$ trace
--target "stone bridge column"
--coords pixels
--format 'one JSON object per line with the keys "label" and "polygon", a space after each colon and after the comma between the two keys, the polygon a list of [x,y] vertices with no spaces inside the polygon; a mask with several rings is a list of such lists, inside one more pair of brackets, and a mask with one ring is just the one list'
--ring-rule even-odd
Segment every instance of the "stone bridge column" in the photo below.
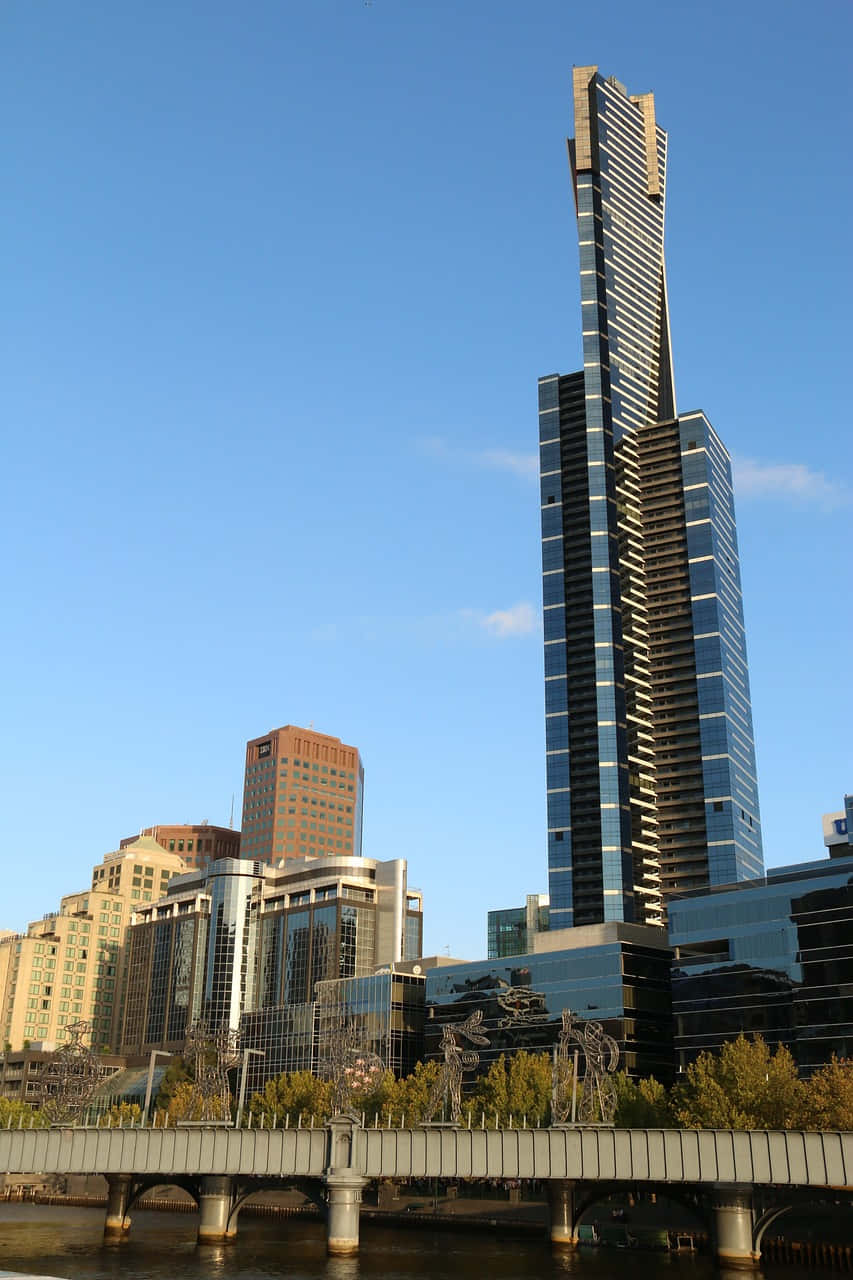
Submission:
{"label": "stone bridge column", "polygon": [[753,1232],[754,1216],[752,1195],[750,1191],[739,1188],[719,1188],[714,1191],[712,1199],[714,1217],[715,1253],[717,1265],[721,1268],[758,1269],[760,1255],[753,1251]]}
{"label": "stone bridge column", "polygon": [[116,1175],[107,1175],[108,1190],[104,1234],[104,1239],[117,1240],[125,1238],[130,1226],[130,1220],[127,1216],[127,1208],[131,1193],[132,1174],[118,1174]]}
{"label": "stone bridge column", "polygon": [[576,1183],[571,1180],[553,1179],[548,1181],[547,1186],[550,1215],[550,1236],[552,1245],[559,1248],[569,1249],[577,1247],[578,1239],[575,1221]]}
{"label": "stone bridge column", "polygon": [[232,1205],[233,1182],[231,1176],[213,1175],[205,1175],[200,1178],[199,1205],[199,1222],[197,1239],[199,1244],[210,1243],[218,1243],[235,1238],[237,1233],[236,1223],[229,1224]]}
{"label": "stone bridge column", "polygon": [[327,1249],[330,1254],[347,1255],[357,1253],[359,1246],[359,1227],[362,1190],[367,1180],[356,1168],[354,1162],[354,1149],[357,1125],[350,1116],[339,1115],[332,1118],[327,1126],[328,1138],[328,1163],[323,1180],[326,1188],[327,1210]]}
{"label": "stone bridge column", "polygon": [[329,1172],[324,1179],[327,1190],[327,1251],[334,1255],[348,1255],[358,1252],[361,1197],[366,1179],[353,1172]]}

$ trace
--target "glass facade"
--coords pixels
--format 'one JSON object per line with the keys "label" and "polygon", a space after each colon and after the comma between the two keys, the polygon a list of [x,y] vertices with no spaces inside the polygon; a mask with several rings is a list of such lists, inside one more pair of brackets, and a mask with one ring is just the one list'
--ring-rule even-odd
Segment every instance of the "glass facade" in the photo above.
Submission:
{"label": "glass facade", "polygon": [[208,946],[209,902],[205,899],[155,906],[146,910],[147,918],[129,930],[128,943],[127,994],[120,1050],[125,1053],[138,1053],[157,1047],[177,1052],[183,1045],[188,1027],[201,1016]]}
{"label": "glass facade", "polygon": [[745,632],[730,460],[727,452],[703,413],[692,413],[679,418],[686,535],[689,568],[707,846],[707,883],[714,886],[762,876],[764,868]]}
{"label": "glass facade", "polygon": [[488,913],[488,959],[503,958],[526,953],[533,949],[533,935],[549,930],[549,904],[547,895],[528,895],[525,907],[492,911]]}
{"label": "glass facade", "polygon": [[673,898],[669,905],[669,941],[674,950],[672,989],[676,1052],[681,1067],[703,1050],[717,1051],[724,1041],[759,1032],[770,1045],[787,1045],[804,1074],[828,1062],[833,1052],[840,1057],[853,1057],[853,856],[774,869],[759,880]]}
{"label": "glass facade", "polygon": [[398,1077],[410,1074],[422,1056],[423,1050],[425,977],[390,970],[368,976],[321,983],[317,985],[317,1008],[318,1030],[321,1045],[327,1042],[329,1032],[343,1023],[356,1027],[359,1046],[377,1054],[386,1068]]}
{"label": "glass facade", "polygon": [[[225,859],[172,880],[163,899],[139,911],[130,933],[127,1004],[122,1044],[126,1053],[181,1046],[188,1026],[202,1016],[213,1026],[245,1027],[268,1055],[267,1066],[286,1061],[280,1070],[297,1070],[314,1061],[313,1007],[317,986],[343,979],[368,979],[380,965],[392,965],[421,954],[422,906],[419,890],[407,888],[405,861],[393,860],[383,863],[350,855],[336,858],[293,860],[276,869],[241,859]],[[278,1035],[285,1037],[277,1049],[272,1044]],[[392,1018],[388,1035],[399,1030]]]}
{"label": "glass facade", "polygon": [[259,864],[240,859],[225,859],[213,864],[208,881],[210,896],[210,922],[204,995],[203,1016],[211,1027],[228,1026],[236,1031],[243,1009],[252,1006],[254,983],[254,958],[257,911],[252,908],[260,900],[263,878]]}
{"label": "glass facade", "polygon": [[[667,138],[656,122],[653,95],[630,96],[622,85],[586,66],[574,70],[575,137],[570,143],[579,243],[584,370],[539,380],[539,405],[549,885],[552,929],[611,921],[663,924],[663,898],[671,889],[760,873],[762,858],[730,474],[727,455],[702,415],[676,416],[663,250]],[[698,512],[702,487],[708,514]]]}
{"label": "glass facade", "polygon": [[479,1049],[481,1073],[500,1055],[520,1049],[549,1052],[557,1040],[563,1009],[571,1009],[578,1017],[599,1020],[620,1045],[621,1064],[632,1076],[652,1075],[664,1081],[672,1076],[672,1031],[670,997],[670,952],[665,946],[653,947],[618,937],[618,926],[606,926],[605,940],[593,939],[588,946],[428,969],[426,975],[426,1057],[440,1057],[441,1029],[446,1022],[460,1022],[477,1009],[482,1009],[489,1046]]}

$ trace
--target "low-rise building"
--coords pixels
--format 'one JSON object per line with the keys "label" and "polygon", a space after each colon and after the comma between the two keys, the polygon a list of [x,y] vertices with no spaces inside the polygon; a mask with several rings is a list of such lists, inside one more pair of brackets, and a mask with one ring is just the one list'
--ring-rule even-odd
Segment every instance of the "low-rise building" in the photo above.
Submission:
{"label": "low-rise building", "polygon": [[680,1069],[704,1050],[717,1052],[725,1041],[759,1033],[769,1045],[789,1047],[802,1074],[808,1075],[836,1056],[853,1057],[853,856],[839,856],[834,849],[831,858],[768,870],[763,878],[685,894],[668,902],[669,937],[674,953],[672,981],[675,1047]]}
{"label": "low-rise building", "polygon": [[578,1018],[599,1021],[620,1046],[620,1065],[633,1077],[652,1075],[666,1082],[673,1074],[670,986],[671,954],[664,929],[615,922],[536,933],[526,954],[464,963],[422,964],[426,974],[426,1057],[441,1058],[441,1035],[444,1024],[461,1022],[478,1009],[483,1013],[483,1030],[490,1044],[479,1049],[479,1071],[485,1071],[500,1056],[520,1050],[550,1052],[560,1032],[563,1010],[571,1010]]}

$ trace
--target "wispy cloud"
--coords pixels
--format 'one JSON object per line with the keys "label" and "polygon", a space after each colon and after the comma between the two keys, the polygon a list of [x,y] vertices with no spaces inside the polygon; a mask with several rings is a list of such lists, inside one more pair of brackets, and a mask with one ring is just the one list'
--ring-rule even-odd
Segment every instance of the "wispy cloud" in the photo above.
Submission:
{"label": "wispy cloud", "polygon": [[538,616],[533,606],[528,602],[520,602],[506,609],[494,611],[488,614],[481,610],[465,609],[460,611],[460,616],[473,621],[476,625],[497,638],[517,637],[533,633],[538,628]]}
{"label": "wispy cloud", "polygon": [[473,460],[486,467],[501,470],[506,470],[526,479],[537,479],[539,472],[539,459],[535,453],[518,453],[505,450],[488,450],[481,453],[471,455]]}
{"label": "wispy cloud", "polygon": [[538,475],[538,457],[536,453],[525,453],[502,449],[474,450],[456,447],[440,436],[421,437],[417,442],[418,450],[424,455],[449,464],[476,467],[484,469],[507,471],[525,480],[534,480]]}
{"label": "wispy cloud", "polygon": [[848,494],[842,486],[827,478],[822,472],[813,470],[804,463],[763,463],[749,458],[733,458],[733,473],[737,496],[741,498],[763,498],[803,505],[819,506],[826,510],[833,509],[846,504],[849,500]]}

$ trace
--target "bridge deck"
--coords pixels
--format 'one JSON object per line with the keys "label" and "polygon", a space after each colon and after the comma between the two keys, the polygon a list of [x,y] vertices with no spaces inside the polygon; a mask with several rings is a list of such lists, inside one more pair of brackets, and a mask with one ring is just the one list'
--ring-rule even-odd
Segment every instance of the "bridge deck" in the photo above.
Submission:
{"label": "bridge deck", "polygon": [[[763,1185],[850,1188],[853,1184],[853,1133],[815,1133],[772,1131],[562,1129],[484,1131],[446,1128],[363,1130],[354,1128],[349,1169],[366,1177],[405,1178],[574,1179],[584,1181],[612,1181]],[[175,1176],[205,1174],[292,1178],[320,1178],[331,1163],[330,1130],[232,1130],[214,1126],[170,1129],[102,1129],[0,1130],[0,1169],[16,1173],[85,1173]]]}

